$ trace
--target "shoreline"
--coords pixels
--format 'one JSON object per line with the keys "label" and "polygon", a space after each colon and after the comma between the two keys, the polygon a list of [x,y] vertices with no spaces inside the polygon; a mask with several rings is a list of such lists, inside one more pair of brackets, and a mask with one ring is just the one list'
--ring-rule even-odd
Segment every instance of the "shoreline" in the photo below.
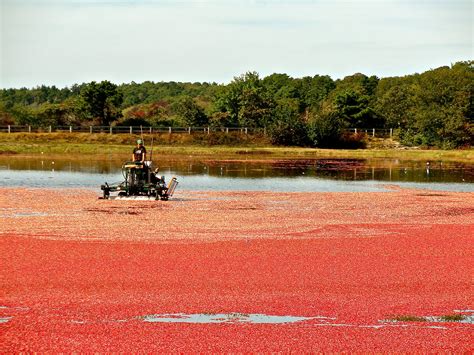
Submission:
{"label": "shoreline", "polygon": [[[240,160],[264,159],[263,160],[284,158],[291,159],[322,159],[326,158],[343,159],[393,159],[426,161],[433,160],[467,163],[474,161],[474,149],[456,150],[446,150],[411,148],[371,149],[331,149],[288,147],[277,147],[262,143],[258,144],[252,143],[250,140],[244,144],[232,146],[200,144],[155,142],[153,150],[157,156],[166,156],[178,158],[195,157]],[[50,156],[68,156],[74,159],[84,155],[98,159],[107,159],[111,157],[128,156],[134,145],[135,135],[80,134],[48,133],[36,134],[20,133],[0,133],[0,156],[29,156],[36,157],[44,154]],[[151,137],[144,135],[149,150]]]}
{"label": "shoreline", "polygon": [[[191,158],[237,161],[265,161],[277,159],[282,160],[350,159],[373,160],[391,159],[405,161],[442,161],[456,163],[474,164],[474,150],[447,151],[443,150],[393,150],[389,149],[379,150],[374,149],[354,150],[306,148],[298,148],[256,147],[251,148],[243,147],[204,147],[198,146],[172,147],[154,147],[154,156],[167,159],[184,160]],[[72,160],[78,160],[86,158],[95,160],[126,159],[130,154],[130,145],[123,145],[117,146],[90,144],[75,145],[66,150],[63,146],[55,146],[54,144],[30,146],[15,150],[0,144],[0,157],[25,158],[37,158],[43,156],[50,158],[66,158]],[[97,153],[99,150],[106,153]]]}

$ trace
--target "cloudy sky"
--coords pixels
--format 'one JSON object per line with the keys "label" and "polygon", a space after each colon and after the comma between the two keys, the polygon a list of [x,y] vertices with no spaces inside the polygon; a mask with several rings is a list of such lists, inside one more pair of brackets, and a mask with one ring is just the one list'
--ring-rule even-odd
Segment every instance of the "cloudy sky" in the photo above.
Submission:
{"label": "cloudy sky", "polygon": [[42,85],[68,86],[76,83],[107,79],[115,83],[151,81],[191,81],[227,83],[235,76],[250,70],[265,76],[275,72],[286,73],[294,77],[321,74],[339,78],[358,72],[381,77],[404,75],[423,71],[463,60],[474,59],[473,42],[473,0],[265,0],[96,0],[0,0],[0,86],[4,88]]}

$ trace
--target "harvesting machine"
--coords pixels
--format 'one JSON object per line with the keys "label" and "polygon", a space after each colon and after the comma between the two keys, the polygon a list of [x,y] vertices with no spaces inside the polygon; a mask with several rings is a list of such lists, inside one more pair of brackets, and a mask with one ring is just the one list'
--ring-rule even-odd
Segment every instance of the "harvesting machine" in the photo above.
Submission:
{"label": "harvesting machine", "polygon": [[[144,163],[138,162],[125,162],[122,166],[122,174],[124,178],[123,182],[111,184],[109,185],[106,181],[101,187],[104,199],[114,199],[144,197],[167,201],[172,196],[178,184],[176,177],[174,177],[166,184],[164,176],[158,176],[159,168],[153,170],[152,161],[145,161]],[[112,197],[111,193],[118,193]]]}

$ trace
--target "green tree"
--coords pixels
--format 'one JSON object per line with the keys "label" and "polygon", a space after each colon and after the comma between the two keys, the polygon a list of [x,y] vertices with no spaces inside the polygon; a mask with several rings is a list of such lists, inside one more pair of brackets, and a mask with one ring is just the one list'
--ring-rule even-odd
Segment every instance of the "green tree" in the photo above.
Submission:
{"label": "green tree", "polygon": [[15,124],[15,121],[13,115],[7,109],[5,104],[1,101],[0,102],[0,125],[11,125]]}
{"label": "green tree", "polygon": [[472,64],[460,62],[450,67],[443,67],[428,71],[424,73],[403,79],[411,82],[413,89],[413,102],[412,109],[408,112],[409,118],[405,127],[401,132],[400,137],[405,144],[418,144],[451,148],[472,143],[473,134],[472,108],[474,77]]}
{"label": "green tree", "polygon": [[216,103],[216,107],[218,111],[228,113],[230,122],[236,125],[251,127],[264,127],[270,122],[273,108],[274,106],[273,101],[260,80],[258,73],[254,72],[247,72],[247,73],[235,78],[220,94],[217,98]]}
{"label": "green tree", "polygon": [[244,88],[240,96],[240,105],[238,115],[238,121],[240,126],[249,127],[264,127],[268,125],[271,119],[273,106],[272,100],[266,95],[262,88],[258,87],[252,87],[248,88]]}
{"label": "green tree", "polygon": [[298,88],[298,91],[301,104],[301,112],[307,109],[318,109],[324,100],[328,98],[329,94],[334,90],[336,86],[334,81],[328,76],[321,76],[317,75],[313,77],[305,77],[301,79],[297,79],[296,84]]}
{"label": "green tree", "polygon": [[297,100],[286,99],[279,102],[274,111],[274,115],[273,120],[269,127],[268,132],[270,139],[273,144],[292,146],[306,146],[309,142],[306,122],[304,121],[299,112]]}
{"label": "green tree", "polygon": [[216,111],[217,112],[213,112],[209,118],[209,125],[212,127],[231,127],[235,126],[235,125],[232,121],[230,116],[228,112],[224,112]]}
{"label": "green tree", "polygon": [[335,99],[335,105],[336,111],[345,122],[346,126],[360,128],[365,128],[380,127],[383,123],[377,116],[374,110],[369,105],[370,98],[366,95],[361,94],[351,90],[347,90],[337,95]]}
{"label": "green tree", "polygon": [[[215,111],[212,115],[214,117],[218,117],[221,119],[225,117],[225,121],[231,126],[238,126],[238,120],[240,107],[241,87],[240,83],[235,82],[235,83],[222,88],[216,95],[214,103]],[[217,113],[221,113],[221,115],[217,115]]]}
{"label": "green tree", "polygon": [[385,118],[387,126],[391,128],[400,128],[404,129],[409,125],[414,113],[416,109],[415,100],[415,93],[412,86],[402,84],[391,87],[376,100],[376,112]]}
{"label": "green tree", "polygon": [[317,115],[312,118],[308,125],[308,136],[312,145],[317,147],[326,148],[334,147],[338,145],[343,131],[344,123],[339,115],[335,112],[331,112],[323,115]]}
{"label": "green tree", "polygon": [[121,113],[119,108],[123,100],[123,95],[118,90],[116,85],[108,81],[103,81],[99,83],[93,81],[86,85],[81,91],[81,97],[83,104],[83,109],[86,115],[86,117],[99,120],[102,125],[110,125],[111,122],[120,117]]}
{"label": "green tree", "polygon": [[30,125],[36,127],[42,126],[38,118],[36,114],[34,109],[28,106],[21,105],[16,103],[9,111],[14,118],[15,124],[22,125]]}
{"label": "green tree", "polygon": [[375,93],[379,82],[381,80],[376,76],[369,76],[371,77],[364,76],[361,83],[364,93],[370,97],[374,96]]}
{"label": "green tree", "polygon": [[172,108],[174,113],[177,115],[182,123],[188,126],[200,127],[201,126],[207,125],[209,121],[208,118],[201,107],[195,103],[195,102],[190,96],[185,96],[173,104]]}
{"label": "green tree", "polygon": [[262,84],[266,91],[275,101],[277,100],[289,98],[297,98],[298,94],[297,89],[295,85],[295,80],[286,74],[275,73],[266,77],[262,80]]}

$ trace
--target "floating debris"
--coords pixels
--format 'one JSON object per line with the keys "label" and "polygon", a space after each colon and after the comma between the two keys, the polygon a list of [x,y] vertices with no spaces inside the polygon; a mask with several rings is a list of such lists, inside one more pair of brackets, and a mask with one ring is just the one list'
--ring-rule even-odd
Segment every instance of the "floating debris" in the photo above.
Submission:
{"label": "floating debris", "polygon": [[[457,312],[457,314],[452,314],[440,316],[407,316],[409,315],[402,316],[398,316],[388,320],[380,321],[385,323],[410,322],[420,322],[443,323],[454,322],[459,323],[463,323],[474,324],[474,311],[470,310],[456,310],[453,312]],[[458,313],[472,313],[468,315]]]}

